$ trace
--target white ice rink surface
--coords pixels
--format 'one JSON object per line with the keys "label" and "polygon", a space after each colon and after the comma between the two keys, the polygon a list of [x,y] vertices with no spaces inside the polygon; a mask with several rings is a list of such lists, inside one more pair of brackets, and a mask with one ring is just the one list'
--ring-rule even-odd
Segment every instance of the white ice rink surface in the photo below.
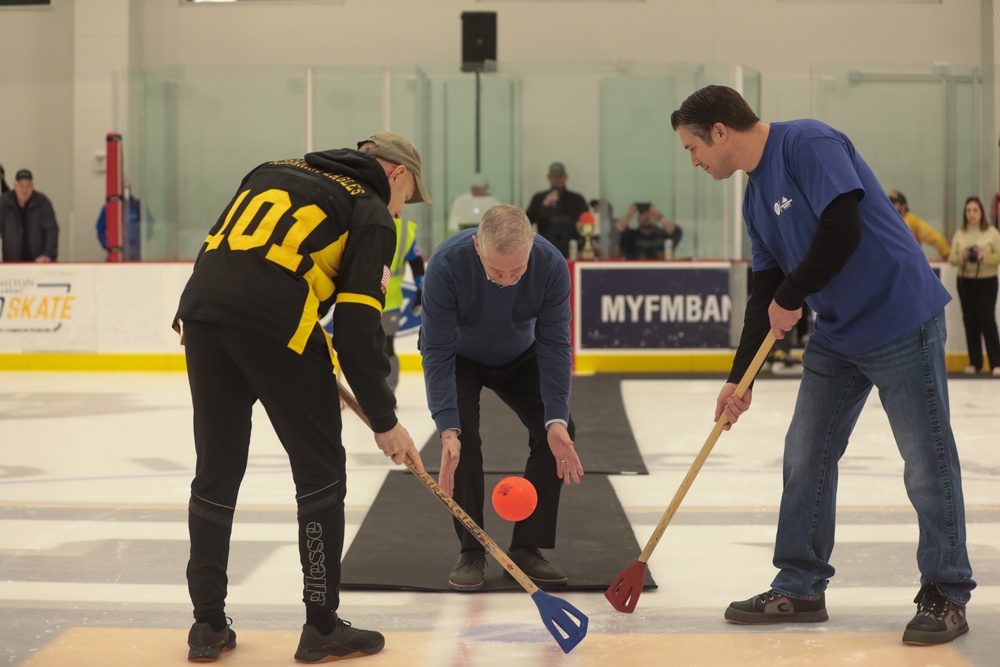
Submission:
{"label": "white ice rink surface", "polygon": [[[799,627],[752,628],[727,624],[721,614],[729,602],[766,591],[774,573],[770,561],[781,482],[781,449],[798,382],[761,377],[755,386],[753,408],[732,431],[723,434],[649,562],[659,590],[643,592],[634,615],[616,613],[600,593],[557,593],[590,617],[589,636],[571,653],[564,656],[543,626],[533,602],[525,593],[461,594],[344,591],[340,613],[358,626],[381,630],[387,637],[386,651],[363,662],[370,666],[727,665],[761,662],[774,665],[1000,666],[1000,380],[955,378],[950,382],[952,418],[962,456],[970,551],[978,585],[969,608],[970,633],[951,644],[934,648],[903,647],[899,635],[914,612],[916,523],[901,482],[902,464],[877,397],[873,393],[840,467],[839,520],[833,564],[839,570],[826,595],[830,622]],[[2,373],[0,384],[0,665],[184,665],[191,616],[184,578],[187,545],[186,506],[194,461],[187,376],[177,373]],[[250,462],[234,527],[228,610],[239,638],[237,650],[224,655],[220,665],[290,664],[303,618],[292,484],[286,458],[262,410],[256,410]],[[628,416],[650,475],[612,477],[639,544],[643,546],[712,428],[714,401],[722,380],[628,379],[621,386]],[[348,413],[343,436],[348,453],[347,540],[349,545],[391,466],[358,420]],[[402,375],[399,416],[419,446],[433,433],[419,374]],[[576,442],[586,468],[586,449],[601,447],[580,431]]]}

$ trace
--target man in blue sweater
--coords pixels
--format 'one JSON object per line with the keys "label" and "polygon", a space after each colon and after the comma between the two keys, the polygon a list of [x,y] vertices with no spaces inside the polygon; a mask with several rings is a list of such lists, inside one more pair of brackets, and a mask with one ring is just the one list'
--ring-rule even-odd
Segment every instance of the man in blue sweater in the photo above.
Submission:
{"label": "man in blue sweater", "polygon": [[[538,503],[533,515],[515,524],[508,556],[539,585],[565,585],[566,575],[542,556],[540,550],[554,548],[561,485],[579,481],[584,469],[573,446],[575,430],[568,406],[571,379],[570,306],[570,278],[564,258],[551,243],[532,234],[528,217],[516,206],[502,205],[489,208],[478,228],[462,231],[440,245],[430,258],[424,280],[421,349],[428,404],[443,442],[439,483],[478,524],[483,526],[484,476],[480,432],[480,396],[483,386],[493,390],[529,430],[529,453],[524,475],[537,489]],[[449,587],[462,592],[482,589],[486,561],[483,546],[456,520],[455,528],[461,543],[461,553],[449,579]]]}

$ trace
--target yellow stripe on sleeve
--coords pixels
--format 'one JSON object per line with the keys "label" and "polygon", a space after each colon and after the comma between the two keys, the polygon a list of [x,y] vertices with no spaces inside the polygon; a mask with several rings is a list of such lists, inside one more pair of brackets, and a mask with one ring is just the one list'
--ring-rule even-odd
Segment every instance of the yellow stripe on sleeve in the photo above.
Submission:
{"label": "yellow stripe on sleeve", "polygon": [[376,309],[380,314],[383,310],[382,305],[377,299],[366,295],[354,293],[337,294],[336,302],[337,304],[344,303],[354,303],[368,305]]}

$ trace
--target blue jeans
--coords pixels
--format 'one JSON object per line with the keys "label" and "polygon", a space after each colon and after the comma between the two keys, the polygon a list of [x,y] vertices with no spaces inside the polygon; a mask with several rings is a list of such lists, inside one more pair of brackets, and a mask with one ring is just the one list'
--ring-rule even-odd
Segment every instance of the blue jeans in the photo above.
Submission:
{"label": "blue jeans", "polygon": [[773,564],[780,570],[771,587],[791,597],[806,598],[822,594],[835,571],[829,562],[834,543],[838,463],[872,387],[877,387],[904,464],[903,480],[909,498],[917,513],[919,528],[917,562],[923,584],[934,583],[945,597],[958,604],[966,604],[975,585],[967,552],[964,507],[959,458],[951,426],[944,350],[946,335],[943,310],[918,328],[872,352],[846,357],[809,341],[803,355],[803,374],[793,416],[784,445],[784,480]]}

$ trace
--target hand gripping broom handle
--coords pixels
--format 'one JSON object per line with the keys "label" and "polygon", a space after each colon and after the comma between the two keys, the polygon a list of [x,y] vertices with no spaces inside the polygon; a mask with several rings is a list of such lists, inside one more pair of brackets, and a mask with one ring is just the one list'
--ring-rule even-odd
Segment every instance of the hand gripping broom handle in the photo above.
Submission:
{"label": "hand gripping broom handle", "polygon": [[[727,414],[724,409],[712,431],[691,466],[688,472],[656,527],[645,547],[638,558],[638,562],[647,563],[664,532],[722,432],[728,420]],[[761,367],[775,341],[773,333],[769,331],[752,361],[734,392],[736,397],[742,398]]]}
{"label": "hand gripping broom handle", "polygon": [[[420,480],[449,510],[489,552],[500,564],[529,594],[534,595],[539,589],[507,555],[479,526],[426,472],[418,473],[414,462],[407,456],[404,463]],[[355,397],[338,381],[338,390],[344,401],[366,425],[370,427],[370,422],[364,414]]]}

